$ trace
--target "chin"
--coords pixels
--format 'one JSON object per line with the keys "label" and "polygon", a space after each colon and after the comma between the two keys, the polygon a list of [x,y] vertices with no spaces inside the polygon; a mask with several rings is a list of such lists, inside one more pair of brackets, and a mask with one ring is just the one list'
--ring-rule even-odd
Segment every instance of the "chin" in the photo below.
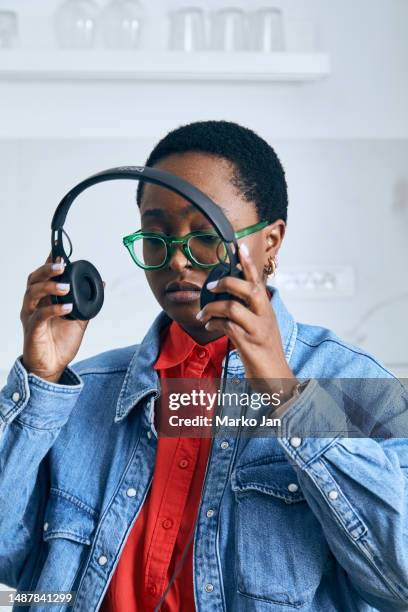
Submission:
{"label": "chin", "polygon": [[200,298],[192,299],[184,301],[173,297],[173,296],[168,300],[168,294],[165,294],[163,300],[160,301],[160,304],[165,311],[173,318],[177,320],[186,319],[193,319],[196,321],[195,315],[199,312],[200,308]]}

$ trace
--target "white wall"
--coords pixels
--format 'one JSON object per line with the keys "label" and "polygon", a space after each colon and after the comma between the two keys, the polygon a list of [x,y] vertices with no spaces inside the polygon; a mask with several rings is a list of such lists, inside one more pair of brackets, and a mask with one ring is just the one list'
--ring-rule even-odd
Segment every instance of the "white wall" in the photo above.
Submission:
{"label": "white wall", "polygon": [[[303,141],[275,140],[274,144],[286,168],[290,191],[288,231],[280,258],[280,271],[301,265],[353,266],[356,278],[356,294],[349,298],[298,300],[286,295],[287,303],[299,320],[328,326],[352,341],[364,345],[389,364],[404,364],[407,360],[408,327],[404,321],[408,298],[382,309],[365,324],[354,330],[355,325],[372,305],[408,293],[406,280],[408,209],[401,193],[408,182],[408,141]],[[22,344],[18,314],[27,274],[44,261],[49,251],[50,220],[58,200],[75,181],[97,170],[117,164],[142,163],[152,145],[151,141],[101,141],[97,143],[79,140],[71,143],[56,141],[28,141],[1,143],[2,178],[5,212],[13,202],[14,211],[3,219],[1,247],[3,286],[11,289],[1,307],[0,327],[2,336],[1,363],[3,367],[12,361]],[[139,342],[157,307],[144,280],[144,274],[135,267],[121,243],[121,237],[139,226],[137,207],[134,202],[135,183],[100,185],[83,195],[71,212],[67,228],[74,241],[75,258],[88,258],[96,264],[107,283],[106,303],[102,312],[90,325],[81,352],[82,356],[109,348]]]}

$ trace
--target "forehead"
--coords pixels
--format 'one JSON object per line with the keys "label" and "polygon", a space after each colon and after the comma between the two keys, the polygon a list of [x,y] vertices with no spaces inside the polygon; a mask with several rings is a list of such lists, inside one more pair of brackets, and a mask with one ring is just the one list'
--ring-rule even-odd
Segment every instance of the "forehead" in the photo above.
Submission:
{"label": "forehead", "polygon": [[[246,214],[251,213],[252,206],[242,196],[232,182],[233,174],[233,167],[228,161],[218,157],[194,152],[179,154],[174,154],[158,162],[155,167],[172,173],[189,182],[202,191],[216,203],[220,206],[231,222],[243,219]],[[145,184],[141,204],[141,213],[143,217],[154,215],[161,216],[172,214],[184,216],[202,215],[197,209],[180,196],[165,188],[150,184]]]}

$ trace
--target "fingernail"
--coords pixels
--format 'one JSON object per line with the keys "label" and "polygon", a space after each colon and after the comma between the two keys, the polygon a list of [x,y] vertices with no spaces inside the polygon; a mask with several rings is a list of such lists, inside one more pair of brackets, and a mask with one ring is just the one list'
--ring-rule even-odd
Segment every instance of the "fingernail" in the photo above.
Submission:
{"label": "fingernail", "polygon": [[57,289],[60,291],[69,291],[70,288],[70,284],[62,283],[57,283]]}
{"label": "fingernail", "polygon": [[57,271],[63,271],[65,266],[66,265],[62,262],[60,263],[56,263],[52,264],[52,270]]}
{"label": "fingernail", "polygon": [[203,315],[203,311],[202,310],[198,312],[196,316],[196,319],[199,320],[201,319]]}
{"label": "fingernail", "polygon": [[214,281],[207,283],[207,289],[211,290],[211,289],[215,288],[218,284],[219,281],[217,280],[215,281]]}
{"label": "fingernail", "polygon": [[207,331],[210,324],[210,321],[208,321],[205,325],[205,329],[207,329]]}
{"label": "fingernail", "polygon": [[62,304],[62,310],[66,312],[72,311],[73,305],[72,303]]}
{"label": "fingernail", "polygon": [[239,248],[240,248],[240,252],[245,256],[243,257],[248,257],[249,255],[249,250],[246,244],[244,243],[242,243]]}

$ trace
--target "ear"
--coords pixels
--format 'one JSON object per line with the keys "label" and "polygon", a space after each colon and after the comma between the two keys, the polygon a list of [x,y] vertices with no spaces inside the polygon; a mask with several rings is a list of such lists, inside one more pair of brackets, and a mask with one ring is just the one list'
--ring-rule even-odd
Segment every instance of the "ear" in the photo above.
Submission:
{"label": "ear", "polygon": [[280,248],[285,235],[286,227],[286,223],[281,219],[279,219],[272,224],[264,228],[265,244],[266,244],[265,255],[268,257],[272,256],[276,256]]}

